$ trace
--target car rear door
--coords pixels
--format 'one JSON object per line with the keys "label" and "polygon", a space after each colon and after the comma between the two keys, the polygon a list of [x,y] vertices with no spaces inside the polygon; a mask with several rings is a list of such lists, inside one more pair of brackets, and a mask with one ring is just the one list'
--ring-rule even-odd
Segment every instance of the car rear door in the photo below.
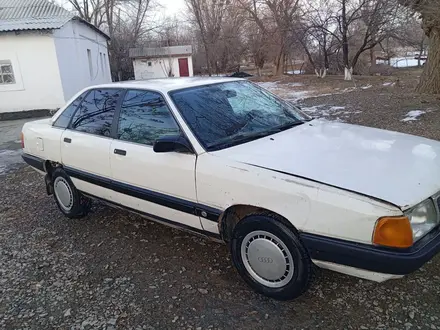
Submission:
{"label": "car rear door", "polygon": [[196,155],[192,153],[171,152],[167,153],[154,153],[153,148],[154,141],[159,137],[170,134],[183,134],[170,109],[160,93],[143,90],[127,90],[120,107],[118,117],[116,138],[111,145],[110,160],[112,172],[112,187],[115,191],[115,200],[124,205],[172,225],[194,229],[202,229],[200,219],[196,213],[197,203],[195,180]]}
{"label": "car rear door", "polygon": [[73,181],[78,190],[102,198],[112,200],[112,193],[110,189],[111,175],[109,153],[112,141],[112,129],[115,118],[115,111],[123,91],[119,89],[92,89],[84,98],[78,107],[70,122],[68,127],[64,132],[61,138],[61,150],[62,162],[66,171]]}

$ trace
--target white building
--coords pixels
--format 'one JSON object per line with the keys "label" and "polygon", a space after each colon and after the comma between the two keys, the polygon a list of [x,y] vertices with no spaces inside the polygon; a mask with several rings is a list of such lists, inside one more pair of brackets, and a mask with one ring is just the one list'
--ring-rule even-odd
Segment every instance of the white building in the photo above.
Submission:
{"label": "white building", "polygon": [[142,80],[155,78],[178,77],[193,77],[192,46],[187,45],[185,46],[177,46],[157,48],[134,48],[130,49],[129,54],[133,61],[134,71],[136,80]]}
{"label": "white building", "polygon": [[42,109],[47,110],[57,109],[81,89],[92,84],[111,82],[111,76],[108,57],[107,44],[109,37],[101,31],[68,11],[45,0],[0,0],[0,113]]}

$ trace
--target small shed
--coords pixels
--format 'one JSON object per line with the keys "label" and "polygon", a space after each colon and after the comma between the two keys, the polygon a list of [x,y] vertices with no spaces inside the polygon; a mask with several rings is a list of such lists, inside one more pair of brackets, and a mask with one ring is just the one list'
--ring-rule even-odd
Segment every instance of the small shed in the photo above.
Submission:
{"label": "small shed", "polygon": [[54,110],[60,107],[76,93],[85,87],[96,84],[111,82],[111,76],[108,56],[107,43],[109,37],[103,32],[87,22],[48,0],[0,0],[0,117],[7,113],[12,113],[36,110]]}
{"label": "small shed", "polygon": [[135,79],[140,80],[171,77],[193,77],[192,49],[192,45],[186,45],[184,46],[178,46],[155,48],[134,48],[130,49],[129,54],[133,61]]}

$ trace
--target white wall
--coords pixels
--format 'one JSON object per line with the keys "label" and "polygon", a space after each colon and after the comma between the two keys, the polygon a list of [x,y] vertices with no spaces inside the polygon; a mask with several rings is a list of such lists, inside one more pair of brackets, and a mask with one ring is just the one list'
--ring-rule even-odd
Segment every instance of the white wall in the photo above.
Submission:
{"label": "white wall", "polygon": [[59,73],[54,41],[51,34],[36,32],[23,32],[18,34],[10,33],[0,34],[0,60],[10,60],[12,63],[16,84],[0,84],[0,112],[9,112],[40,109],[56,109],[64,104],[63,91]]}
{"label": "white wall", "polygon": [[[189,74],[192,78],[193,74],[193,65],[191,56],[179,56],[179,57],[147,59],[137,58],[133,60],[134,71],[136,80],[142,80],[156,78],[167,78],[170,68],[173,76],[176,77],[180,77],[179,64],[178,59],[183,58],[187,58],[188,60]],[[150,61],[151,66],[147,66]]]}
{"label": "white wall", "polygon": [[[105,37],[85,24],[76,20],[72,20],[58,30],[55,30],[53,34],[60,71],[65,100],[69,99],[79,91],[87,86],[111,82],[111,77],[107,46],[107,41]],[[89,67],[89,61],[87,51],[89,49],[91,53],[91,61],[92,71]]]}

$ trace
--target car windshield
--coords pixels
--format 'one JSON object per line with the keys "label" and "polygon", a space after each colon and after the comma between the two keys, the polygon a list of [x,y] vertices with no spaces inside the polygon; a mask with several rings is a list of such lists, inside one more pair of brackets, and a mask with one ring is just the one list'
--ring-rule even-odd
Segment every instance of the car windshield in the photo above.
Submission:
{"label": "car windshield", "polygon": [[300,125],[312,118],[301,112],[299,108],[288,102],[284,101],[258,86],[248,81],[232,81],[229,82],[179,90],[170,93],[171,98],[179,110],[187,124],[206,150],[211,151],[218,150],[254,140],[266,136]]}

